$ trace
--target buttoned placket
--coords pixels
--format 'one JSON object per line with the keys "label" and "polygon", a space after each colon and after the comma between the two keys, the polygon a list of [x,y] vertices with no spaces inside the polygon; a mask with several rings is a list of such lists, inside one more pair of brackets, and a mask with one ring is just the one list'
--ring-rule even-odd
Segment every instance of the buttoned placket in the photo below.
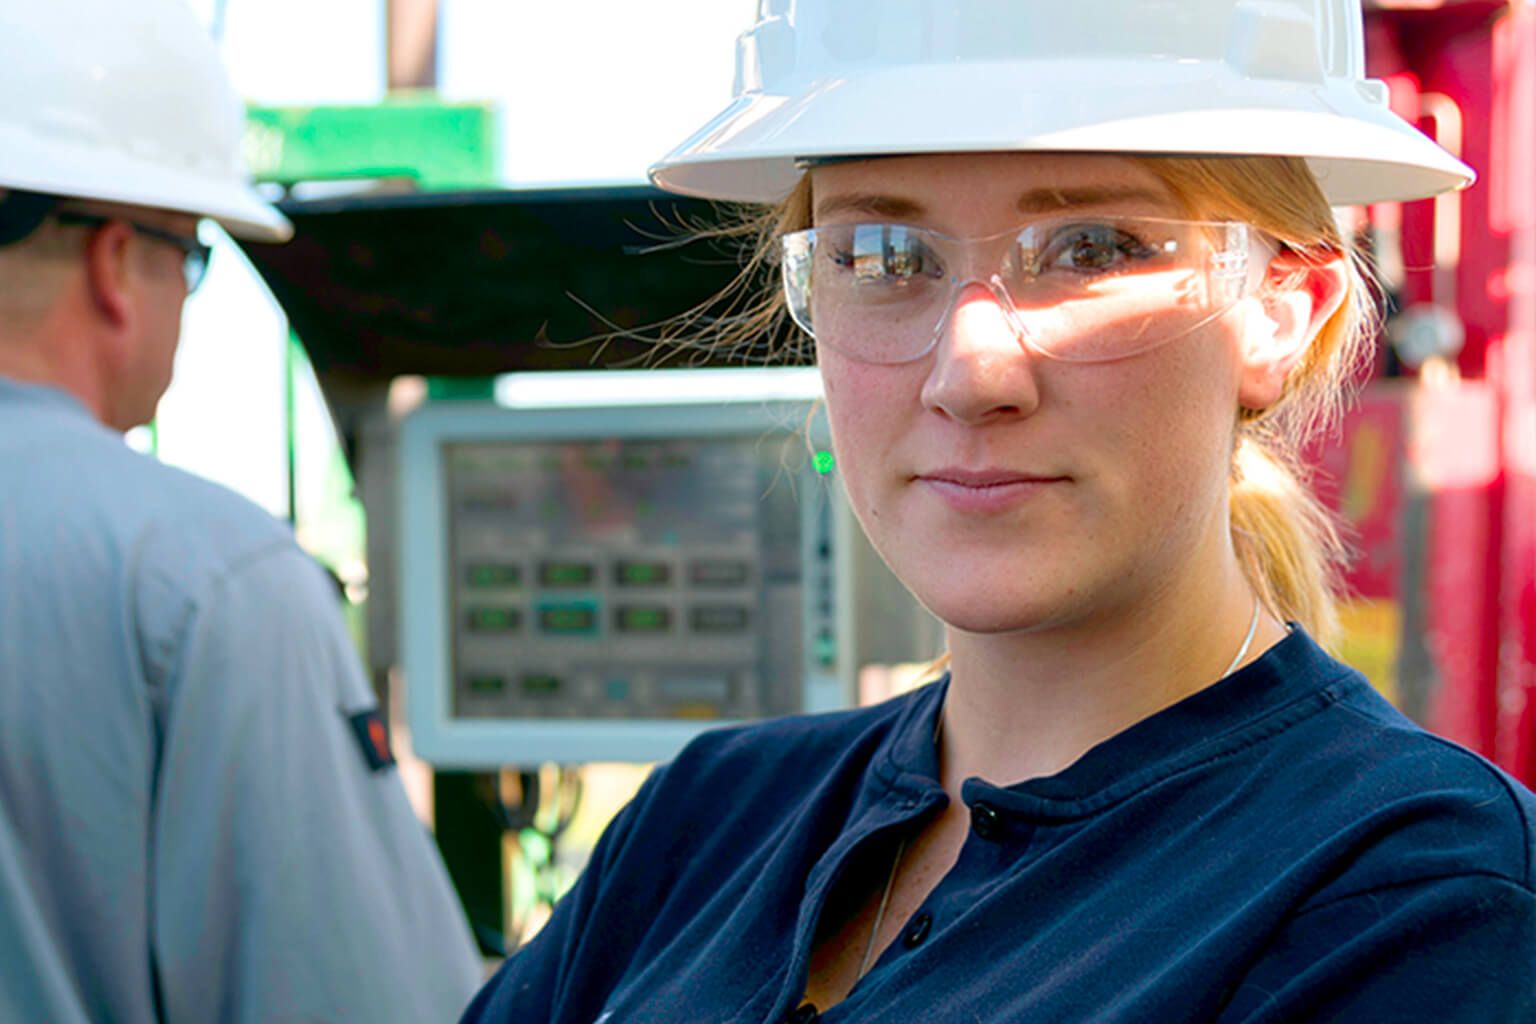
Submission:
{"label": "buttoned placket", "polygon": [[940,809],[947,800],[937,781],[906,776],[896,785],[888,786],[884,794],[829,851],[808,879],[805,901],[802,905],[794,958],[787,966],[786,989],[777,1001],[782,1010],[769,1018],[769,1024],[813,1024],[823,1019],[823,1014],[802,1000],[814,938],[827,903],[843,877],[843,873],[868,844],[913,828],[919,819]]}
{"label": "buttoned placket", "polygon": [[841,1024],[864,1019],[863,998],[879,987],[880,981],[940,937],[944,928],[959,918],[995,885],[1004,883],[1008,872],[1024,859],[1040,854],[1036,846],[1040,823],[985,799],[985,792],[996,788],[978,779],[967,783],[967,793],[973,785],[984,795],[969,803],[970,831],[954,865],[935,886],[845,1000],[807,1019],[814,1024]]}
{"label": "buttoned placket", "polygon": [[[820,917],[847,869],[872,842],[882,842],[896,835],[912,833],[921,818],[939,811],[949,800],[937,778],[938,765],[933,736],[948,679],[935,686],[934,699],[922,713],[911,716],[872,765],[865,784],[873,799],[829,849],[808,878],[793,955],[784,975],[784,985],[766,1024],[815,1024],[831,1013],[834,1019],[844,1019],[841,1007],[856,1005],[863,978],[842,1002],[824,1012],[803,1002],[805,978]],[[935,922],[932,915],[919,924],[921,910],[904,924],[899,940],[890,944],[865,977],[876,974],[894,949],[907,952],[920,948],[927,940]]]}

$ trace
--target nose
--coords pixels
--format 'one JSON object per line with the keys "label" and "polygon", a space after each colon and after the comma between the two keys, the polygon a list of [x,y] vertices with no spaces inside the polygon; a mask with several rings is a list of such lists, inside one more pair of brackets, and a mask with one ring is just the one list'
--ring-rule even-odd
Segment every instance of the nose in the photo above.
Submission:
{"label": "nose", "polygon": [[1040,404],[1035,358],[1019,334],[1021,328],[1002,295],[986,284],[975,282],[965,285],[954,300],[941,329],[932,364],[921,395],[925,406],[959,422],[978,423],[1031,414]]}

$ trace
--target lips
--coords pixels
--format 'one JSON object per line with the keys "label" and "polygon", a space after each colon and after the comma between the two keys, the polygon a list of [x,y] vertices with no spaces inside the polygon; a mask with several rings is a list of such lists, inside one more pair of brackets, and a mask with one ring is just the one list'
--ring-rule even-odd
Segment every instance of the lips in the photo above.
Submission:
{"label": "lips", "polygon": [[946,468],[919,474],[916,479],[979,489],[1024,484],[1046,483],[1062,481],[1065,477],[1044,475],[1000,469],[988,469],[974,470],[958,468]]}
{"label": "lips", "polygon": [[1069,477],[993,468],[974,469],[955,467],[948,467],[917,474],[914,482],[958,511],[971,512],[995,512],[1008,509],[1069,481]]}

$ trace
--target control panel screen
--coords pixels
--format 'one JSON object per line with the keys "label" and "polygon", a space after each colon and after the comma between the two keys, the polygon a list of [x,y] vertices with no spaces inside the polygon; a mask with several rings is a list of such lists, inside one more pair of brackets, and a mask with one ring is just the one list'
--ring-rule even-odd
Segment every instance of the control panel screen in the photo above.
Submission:
{"label": "control panel screen", "polygon": [[803,436],[758,432],[740,437],[629,437],[594,440],[482,440],[445,442],[443,450],[451,612],[451,716],[462,719],[747,719],[799,711],[803,704],[802,511],[810,457]]}

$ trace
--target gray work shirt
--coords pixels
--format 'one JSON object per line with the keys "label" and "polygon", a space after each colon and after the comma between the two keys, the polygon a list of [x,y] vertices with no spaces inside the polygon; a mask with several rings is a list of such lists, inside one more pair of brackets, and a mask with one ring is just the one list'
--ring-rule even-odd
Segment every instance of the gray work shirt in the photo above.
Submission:
{"label": "gray work shirt", "polygon": [[413,815],[394,768],[375,769],[350,717],[373,707],[374,699],[343,626],[334,589],[277,520],[224,489],[134,453],[63,392],[0,379],[0,1021],[97,1022],[323,1021],[420,1022],[453,1019],[477,987],[479,968],[462,914],[427,832]]}

